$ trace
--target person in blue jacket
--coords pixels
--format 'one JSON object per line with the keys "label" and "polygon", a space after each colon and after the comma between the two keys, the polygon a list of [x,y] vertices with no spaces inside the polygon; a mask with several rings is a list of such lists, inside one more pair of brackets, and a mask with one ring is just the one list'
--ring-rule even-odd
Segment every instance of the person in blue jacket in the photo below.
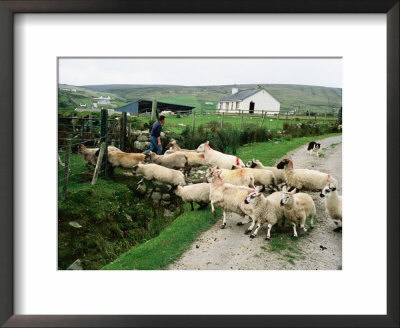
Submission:
{"label": "person in blue jacket", "polygon": [[144,153],[148,153],[151,151],[153,152],[156,148],[157,154],[161,154],[162,152],[162,148],[160,135],[162,131],[162,126],[165,122],[165,116],[161,115],[160,117],[159,115],[159,120],[153,123],[151,130],[150,143],[151,143],[150,148]]}

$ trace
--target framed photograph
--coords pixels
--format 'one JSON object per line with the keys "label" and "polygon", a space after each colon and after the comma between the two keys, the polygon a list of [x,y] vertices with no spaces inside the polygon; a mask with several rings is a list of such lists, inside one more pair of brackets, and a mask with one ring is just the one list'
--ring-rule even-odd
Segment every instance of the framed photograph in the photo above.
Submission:
{"label": "framed photograph", "polygon": [[[195,3],[190,10],[181,2],[94,1],[88,4],[65,1],[0,1],[1,87],[3,117],[0,130],[3,149],[12,147],[14,154],[1,156],[0,285],[0,323],[5,326],[161,326],[165,325],[190,326],[206,325],[211,326],[398,326],[398,190],[398,83],[399,1],[353,1],[345,4],[332,1],[306,4],[293,0],[280,2]],[[146,206],[139,207],[129,199],[144,188],[150,199],[165,207],[163,217],[178,210],[167,191],[140,184],[116,191],[102,181],[99,188],[124,202],[121,208],[104,196],[105,204],[86,191],[65,188],[64,179],[69,175],[71,183],[91,182],[93,173],[84,164],[100,169],[104,137],[115,151],[142,153],[154,142],[154,152],[160,146],[173,152],[170,135],[161,140],[135,132],[151,128],[148,121],[157,119],[172,136],[190,133],[181,145],[191,149],[210,131],[216,134],[224,125],[237,132],[256,123],[259,130],[268,131],[278,147],[281,141],[277,134],[310,123],[310,129],[322,126],[343,130],[343,146],[333,141],[327,146],[311,143],[307,159],[318,160],[331,170],[329,159],[335,147],[343,148],[343,182],[341,165],[339,183],[327,191],[343,193],[343,210],[347,219],[338,250],[323,238],[309,241],[319,247],[309,266],[303,266],[289,236],[290,250],[269,256],[263,243],[279,248],[286,239],[272,230],[271,242],[264,241],[267,228],[250,238],[231,220],[224,232],[240,231],[247,244],[251,264],[241,267],[225,258],[238,256],[228,250],[230,237],[217,227],[212,244],[197,239],[189,252],[203,254],[202,260],[195,257],[166,268],[161,255],[153,261],[145,256],[145,263],[127,267],[107,241],[100,243],[89,235],[83,236],[85,247],[80,254],[80,234],[87,229],[79,219],[63,219],[63,214],[78,211],[60,200],[93,197],[93,208],[84,210],[90,212],[91,224],[101,226],[97,213],[103,206],[121,216],[121,225],[117,227],[110,220],[106,238],[123,233],[125,239],[146,237],[129,235],[133,215],[147,215]],[[319,112],[318,104],[304,112],[290,100],[279,98],[279,89],[273,89],[270,82],[297,84],[295,63],[305,71],[304,81],[313,77],[310,61],[325,78],[335,70],[341,84],[329,85],[327,111]],[[166,95],[151,94],[154,101],[120,85],[117,93],[105,84],[130,84],[201,86],[191,94],[207,94],[199,107],[183,92]],[[103,162],[107,166],[103,174],[114,174],[120,181],[125,174],[123,165],[115,165],[113,149],[108,149]],[[221,139],[239,166],[250,161],[249,154],[236,153],[234,132]],[[257,72],[265,70],[268,61],[286,81],[257,78]],[[217,123],[201,125],[211,106]],[[287,266],[256,266],[260,260],[283,263]],[[340,126],[328,123],[331,114],[338,117],[344,121]],[[201,174],[197,171],[185,177],[195,184]],[[205,143],[196,150],[206,156],[211,144]],[[134,75],[140,71],[140,80],[123,80],[124,75]],[[208,252],[214,246],[221,249],[219,259]],[[297,230],[304,243],[306,231],[301,223]],[[95,158],[91,163],[84,149],[94,150]],[[222,85],[218,92],[207,89],[208,85]],[[107,256],[97,257],[96,248],[102,248]],[[102,76],[116,75],[115,81],[103,80]],[[326,70],[318,61],[334,63]],[[319,91],[315,88],[301,92],[312,92],[315,100]],[[142,154],[147,160],[156,161],[155,156]],[[55,148],[58,152],[58,170],[55,166]],[[82,169],[76,176],[72,163]],[[246,72],[254,77],[241,80]],[[227,241],[219,244],[215,240],[222,237]],[[158,78],[167,70],[167,79]],[[283,160],[277,167],[291,164]],[[280,102],[280,111],[272,112]],[[178,182],[171,187],[181,190]],[[249,196],[245,199],[251,204],[254,200]],[[155,123],[151,133],[157,133]]]}

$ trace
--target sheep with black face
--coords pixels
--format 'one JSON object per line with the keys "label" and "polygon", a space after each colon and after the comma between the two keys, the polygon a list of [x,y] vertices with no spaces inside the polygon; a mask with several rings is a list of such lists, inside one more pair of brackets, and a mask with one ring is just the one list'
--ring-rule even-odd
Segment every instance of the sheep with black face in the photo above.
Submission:
{"label": "sheep with black face", "polygon": [[304,169],[294,169],[292,160],[288,159],[283,159],[277,166],[278,169],[284,170],[286,176],[286,180],[291,189],[295,188],[300,191],[301,190],[316,192],[321,192],[324,187],[329,183],[336,186],[338,181],[329,174],[314,170]]}

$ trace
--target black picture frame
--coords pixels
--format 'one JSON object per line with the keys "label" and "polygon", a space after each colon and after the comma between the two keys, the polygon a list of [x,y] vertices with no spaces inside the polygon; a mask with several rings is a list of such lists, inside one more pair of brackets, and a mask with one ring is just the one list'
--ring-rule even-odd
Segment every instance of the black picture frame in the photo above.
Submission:
{"label": "black picture frame", "polygon": [[[174,326],[178,327],[217,326],[239,327],[243,326],[296,327],[399,327],[399,195],[398,191],[399,179],[399,9],[399,0],[274,0],[270,1],[250,0],[235,0],[227,1],[209,0],[197,1],[173,0],[169,1],[161,0],[95,0],[89,1],[59,0],[20,1],[16,0],[0,0],[0,97],[1,101],[0,141],[3,153],[0,157],[0,317],[0,323],[6,327],[127,327]],[[275,315],[263,316],[203,316],[199,315],[193,316],[162,316],[152,315],[148,316],[48,315],[14,315],[13,299],[13,223],[14,191],[13,187],[14,165],[10,147],[13,143],[13,19],[15,13],[384,13],[387,17],[387,243],[387,315],[370,315],[366,316],[350,315],[343,316],[335,315],[279,316]]]}

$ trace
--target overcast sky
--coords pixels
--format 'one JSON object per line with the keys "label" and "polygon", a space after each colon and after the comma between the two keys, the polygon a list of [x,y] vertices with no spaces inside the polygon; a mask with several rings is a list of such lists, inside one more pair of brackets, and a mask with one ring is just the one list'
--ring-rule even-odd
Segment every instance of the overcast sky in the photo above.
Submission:
{"label": "overcast sky", "polygon": [[225,59],[205,58],[199,59],[177,58],[169,59],[149,58],[143,59],[131,58],[59,58],[59,83],[75,85],[130,84],[166,84],[191,86],[214,85],[251,84],[296,84],[335,87],[342,88],[342,60],[337,58],[321,59],[275,59],[271,58],[253,59]]}

